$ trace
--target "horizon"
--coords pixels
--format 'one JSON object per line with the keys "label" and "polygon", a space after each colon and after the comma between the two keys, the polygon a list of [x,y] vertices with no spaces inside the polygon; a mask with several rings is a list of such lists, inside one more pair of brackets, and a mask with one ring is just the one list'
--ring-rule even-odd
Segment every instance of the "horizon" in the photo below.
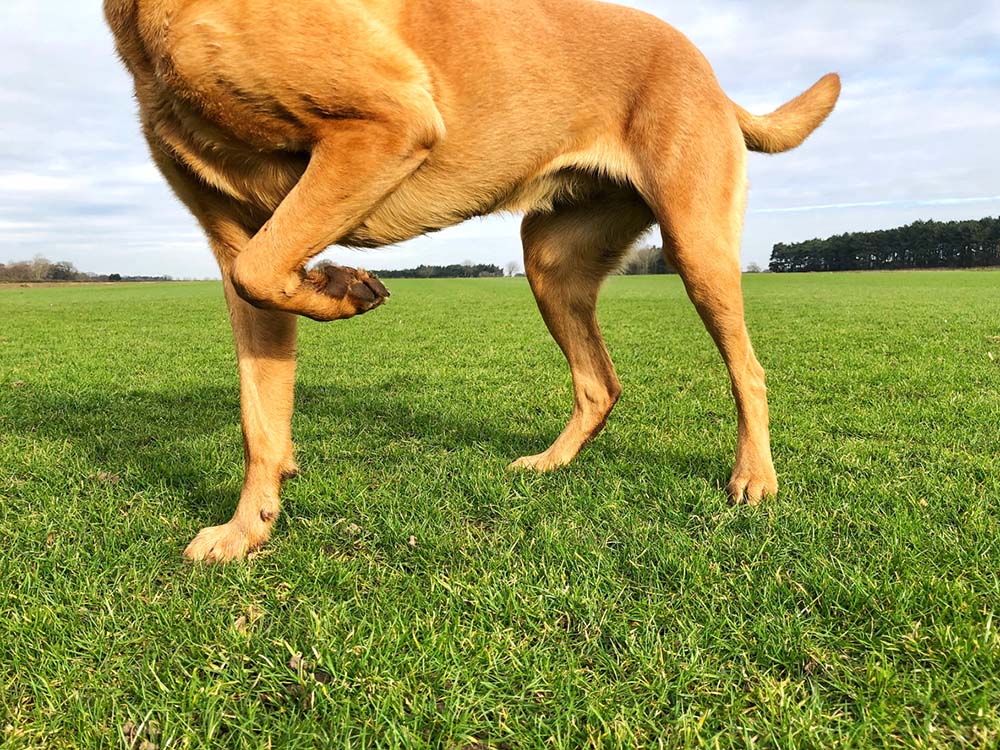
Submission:
{"label": "horizon", "polygon": [[[773,246],[859,231],[895,228],[920,220],[952,221],[1000,215],[995,176],[999,163],[993,143],[1000,124],[1000,107],[987,108],[982,102],[1000,100],[1000,8],[984,0],[970,3],[961,16],[938,4],[889,2],[874,7],[858,1],[837,5],[812,1],[790,8],[775,0],[753,6],[715,0],[693,7],[666,9],[663,2],[622,2],[656,14],[688,35],[708,58],[728,95],[749,110],[765,114],[798,94],[827,72],[841,73],[844,93],[832,117],[799,150],[776,157],[750,154],[750,190],[741,264],[767,266]],[[0,263],[27,260],[38,254],[72,263],[82,272],[132,275],[219,278],[214,260],[195,221],[171,193],[151,161],[141,137],[129,78],[116,58],[99,6],[81,6],[58,0],[43,8],[25,0],[15,0],[6,25],[0,31],[0,127],[6,135],[0,146]],[[335,247],[320,256],[337,262],[387,270],[473,261],[501,266],[521,258],[517,216],[484,218],[388,248],[361,251]],[[661,244],[658,231],[639,244]]]}
{"label": "horizon", "polygon": [[[1000,266],[992,265],[921,265],[874,268],[849,268],[834,270],[811,269],[792,271],[775,271],[771,266],[776,256],[772,254],[766,263],[751,261],[741,266],[744,273],[777,273],[784,275],[791,273],[937,271],[997,270]],[[173,282],[195,282],[222,281],[219,274],[204,276],[176,276],[168,274],[138,274],[122,275],[114,271],[85,271],[73,268],[83,276],[94,278],[60,279],[43,279],[32,283],[83,283],[168,281]],[[978,223],[994,220],[1000,222],[1000,215],[943,221],[917,219],[904,225],[811,238],[793,243],[779,243],[774,246],[773,251],[781,247],[786,251],[811,242],[828,242],[844,236],[869,236],[875,233],[907,229],[922,224],[930,223],[940,227],[965,223]],[[469,258],[444,264],[431,264],[421,263],[411,266],[391,268],[366,268],[370,273],[378,275],[412,272],[416,274],[421,268],[441,269],[455,266],[474,267],[486,266],[499,270],[502,277],[525,277],[521,261],[508,262],[504,267],[498,263],[480,262]],[[51,265],[66,263],[64,259],[50,258],[38,252],[34,257],[0,261],[0,268],[42,261]],[[662,247],[651,242],[637,241],[630,249],[630,255],[633,259],[646,250],[653,249],[662,251]],[[628,271],[629,263],[624,263],[613,275],[663,275],[663,272],[652,271],[647,273]],[[460,278],[451,276],[417,276],[397,276],[394,278],[449,279]],[[0,279],[0,286],[11,283],[27,283],[22,278],[13,281]],[[108,276],[117,276],[117,279],[101,279]]]}

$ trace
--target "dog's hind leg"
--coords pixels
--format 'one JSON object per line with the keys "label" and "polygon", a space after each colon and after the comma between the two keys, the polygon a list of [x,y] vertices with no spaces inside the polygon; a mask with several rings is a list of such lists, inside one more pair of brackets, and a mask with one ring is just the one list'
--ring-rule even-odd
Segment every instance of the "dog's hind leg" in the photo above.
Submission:
{"label": "dog's hind leg", "polygon": [[777,493],[777,480],[771,457],[765,375],[755,355],[745,323],[740,262],[740,248],[746,192],[746,152],[741,131],[727,104],[698,111],[700,118],[683,150],[670,149],[669,142],[651,143],[640,154],[640,163],[648,165],[649,172],[644,177],[650,203],[662,228],[665,258],[680,274],[691,299],[723,357],[729,373],[738,416],[738,440],[736,464],[726,490],[734,502],[758,503],[763,497]]}
{"label": "dog's hind leg", "polygon": [[596,306],[599,289],[606,276],[617,267],[628,248],[654,222],[649,208],[631,191],[621,188],[605,198],[557,208],[554,213],[535,213],[527,216],[522,227],[526,273],[546,324],[567,358],[572,372],[574,391],[574,408],[568,424],[552,445],[542,454],[520,458],[511,467],[546,471],[561,467],[574,459],[584,445],[602,429],[621,392],[621,387],[598,326]]}

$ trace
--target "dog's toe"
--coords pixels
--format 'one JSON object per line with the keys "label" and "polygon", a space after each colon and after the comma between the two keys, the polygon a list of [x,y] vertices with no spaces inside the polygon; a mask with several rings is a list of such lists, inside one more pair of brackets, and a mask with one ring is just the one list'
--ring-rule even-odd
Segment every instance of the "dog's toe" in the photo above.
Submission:
{"label": "dog's toe", "polygon": [[365,284],[370,287],[378,299],[384,300],[389,298],[392,295],[379,278],[366,273]]}
{"label": "dog's toe", "polygon": [[350,309],[349,314],[360,314],[371,310],[383,304],[391,295],[382,282],[377,278],[362,270],[339,266],[327,265],[310,272],[317,286],[325,295],[346,304]]}
{"label": "dog's toe", "polygon": [[546,452],[536,455],[522,457],[512,463],[508,466],[508,470],[519,471],[532,471],[541,473],[554,471],[566,465],[567,461],[554,457],[550,452]]}
{"label": "dog's toe", "polygon": [[768,497],[773,497],[777,495],[777,481],[773,479],[767,479],[748,475],[734,475],[727,486],[726,490],[733,504],[746,504],[752,506],[756,506]]}

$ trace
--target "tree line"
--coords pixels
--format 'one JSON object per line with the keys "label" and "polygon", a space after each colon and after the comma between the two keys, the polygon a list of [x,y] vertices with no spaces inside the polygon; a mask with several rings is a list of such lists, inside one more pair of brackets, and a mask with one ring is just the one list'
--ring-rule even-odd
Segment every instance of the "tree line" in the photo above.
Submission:
{"label": "tree line", "polygon": [[929,268],[968,268],[1000,265],[1000,218],[988,217],[980,220],[942,222],[921,220],[896,229],[842,234],[823,240],[817,239],[791,244],[778,243],[774,246],[769,269],[775,273],[790,272],[874,270]]}
{"label": "tree line", "polygon": [[173,281],[171,276],[125,276],[116,273],[108,274],[97,274],[82,272],[76,269],[72,263],[65,261],[51,261],[43,256],[37,255],[31,260],[0,263],[0,283],[78,282]]}
{"label": "tree line", "polygon": [[[160,281],[174,281],[171,276],[124,276],[120,274],[96,274],[79,271],[72,263],[65,261],[52,261],[38,254],[31,260],[0,263],[0,283],[79,282]],[[480,278],[501,277],[505,275],[504,269],[494,264],[475,264],[468,262],[444,266],[436,265],[424,265],[411,269],[371,271],[380,278]],[[510,276],[518,275],[521,266],[513,262],[506,265]]]}
{"label": "tree line", "polygon": [[[849,233],[792,244],[779,243],[774,246],[768,270],[777,273],[823,271],[884,270],[922,268],[964,268],[1000,266],[1000,217],[988,217],[980,220],[942,222],[920,221],[895,229]],[[118,274],[96,274],[79,271],[68,261],[52,261],[37,254],[32,260],[0,263],[0,283],[24,283],[74,281],[103,282],[132,281],[173,281],[171,276],[125,276]],[[381,278],[490,278],[521,275],[517,262],[508,263],[505,268],[492,264],[476,264],[466,261],[460,264],[442,265],[423,265],[409,269],[372,271]],[[619,272],[625,275],[670,274],[675,272],[665,261],[661,247],[647,246],[636,250],[626,260]]]}
{"label": "tree line", "polygon": [[[436,265],[422,265],[416,268],[391,270],[375,270],[369,271],[383,279],[404,278],[479,278],[523,276],[520,265],[514,261],[507,263],[504,268],[491,264],[473,264],[470,260],[463,263],[444,266]],[[664,260],[662,248],[649,246],[640,248],[629,255],[619,270],[622,275],[670,274],[675,273]]]}
{"label": "tree line", "polygon": [[410,269],[384,270],[374,270],[370,272],[382,279],[405,278],[416,278],[420,279],[435,278],[481,278],[504,277],[504,270],[495,264],[478,264],[466,263],[442,266],[438,265],[423,265]]}

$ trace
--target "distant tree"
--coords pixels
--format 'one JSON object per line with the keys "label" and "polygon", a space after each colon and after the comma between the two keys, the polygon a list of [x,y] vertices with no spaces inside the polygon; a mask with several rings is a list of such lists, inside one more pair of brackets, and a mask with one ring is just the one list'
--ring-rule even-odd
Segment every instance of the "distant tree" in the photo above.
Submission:
{"label": "distant tree", "polygon": [[674,272],[667,263],[661,248],[653,246],[647,246],[634,251],[626,260],[619,273],[626,275],[670,274]]}
{"label": "distant tree", "polygon": [[37,282],[51,279],[50,272],[53,265],[48,259],[40,255],[36,255],[31,261],[16,261],[0,266],[0,281],[11,282]]}
{"label": "distant tree", "polygon": [[120,282],[122,279],[121,275],[117,273],[113,273],[108,276],[108,282]]}
{"label": "distant tree", "polygon": [[64,261],[50,264],[45,273],[45,279],[52,281],[70,281],[77,280],[80,275],[72,263]]}
{"label": "distant tree", "polygon": [[507,276],[514,277],[518,275],[521,271],[521,267],[519,263],[515,261],[511,261],[506,264],[505,269]]}
{"label": "distant tree", "polygon": [[16,261],[5,265],[0,273],[0,280],[7,282],[25,282],[41,280],[35,277],[38,270],[35,261]]}
{"label": "distant tree", "polygon": [[51,264],[49,260],[40,254],[36,254],[30,263],[31,269],[31,281],[41,281],[46,279],[49,268]]}
{"label": "distant tree", "polygon": [[762,268],[757,262],[752,262],[746,266],[745,272],[749,274],[758,274],[763,272]]}

